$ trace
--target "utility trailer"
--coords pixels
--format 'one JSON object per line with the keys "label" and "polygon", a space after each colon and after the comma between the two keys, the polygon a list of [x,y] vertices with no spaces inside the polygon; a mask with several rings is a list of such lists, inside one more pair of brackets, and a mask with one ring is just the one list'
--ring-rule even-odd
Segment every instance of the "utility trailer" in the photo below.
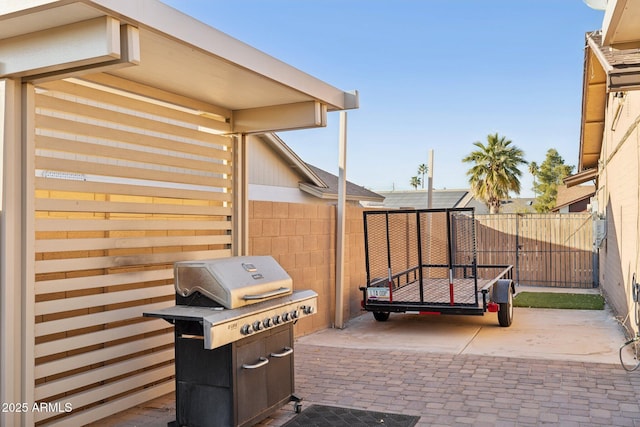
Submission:
{"label": "utility trailer", "polygon": [[497,312],[499,326],[509,327],[513,319],[513,296],[515,292],[511,265],[477,265],[476,226],[473,208],[453,208],[449,209],[394,210],[373,210],[364,212],[364,231],[367,284],[359,289],[363,292],[362,308],[373,313],[377,321],[386,321],[391,313],[481,315],[487,312]]}

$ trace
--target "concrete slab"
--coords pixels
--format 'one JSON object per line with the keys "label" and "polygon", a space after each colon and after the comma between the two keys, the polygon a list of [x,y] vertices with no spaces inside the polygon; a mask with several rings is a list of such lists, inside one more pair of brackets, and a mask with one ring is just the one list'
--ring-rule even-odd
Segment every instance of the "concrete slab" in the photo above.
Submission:
{"label": "concrete slab", "polygon": [[618,363],[618,348],[625,341],[624,331],[608,308],[604,310],[570,310],[515,308],[513,324],[507,328],[499,327],[496,314],[488,313],[483,316],[424,316],[404,314],[392,314],[387,322],[377,322],[369,312],[349,321],[344,329],[326,329],[298,339],[299,343],[321,346],[386,350],[431,352],[436,353],[482,355],[523,358],[577,361],[599,363]]}

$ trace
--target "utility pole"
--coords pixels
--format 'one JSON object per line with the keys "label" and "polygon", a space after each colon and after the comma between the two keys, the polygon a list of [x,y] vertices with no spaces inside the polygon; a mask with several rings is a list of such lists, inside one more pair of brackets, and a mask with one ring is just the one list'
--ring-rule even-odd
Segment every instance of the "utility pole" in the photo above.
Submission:
{"label": "utility pole", "polygon": [[427,206],[430,210],[432,208],[432,204],[433,182],[433,174],[434,154],[434,150],[430,148],[429,152],[428,165],[427,177],[428,175],[427,198]]}

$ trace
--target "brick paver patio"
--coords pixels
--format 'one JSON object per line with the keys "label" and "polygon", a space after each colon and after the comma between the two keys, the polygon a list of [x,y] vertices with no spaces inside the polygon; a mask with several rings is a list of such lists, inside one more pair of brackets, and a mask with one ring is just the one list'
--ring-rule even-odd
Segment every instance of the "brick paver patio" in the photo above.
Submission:
{"label": "brick paver patio", "polygon": [[[296,348],[296,394],[303,398],[303,408],[312,403],[421,416],[418,426],[528,426],[551,425],[574,426],[640,426],[640,371],[629,373],[616,364],[589,363],[557,360],[542,360],[502,357],[429,353],[414,351],[384,351],[372,349],[349,349],[297,343]],[[162,426],[174,419],[175,403],[170,395],[140,407],[115,415],[95,426]],[[260,426],[278,427],[294,416],[293,405],[287,405],[272,417],[262,422]]]}

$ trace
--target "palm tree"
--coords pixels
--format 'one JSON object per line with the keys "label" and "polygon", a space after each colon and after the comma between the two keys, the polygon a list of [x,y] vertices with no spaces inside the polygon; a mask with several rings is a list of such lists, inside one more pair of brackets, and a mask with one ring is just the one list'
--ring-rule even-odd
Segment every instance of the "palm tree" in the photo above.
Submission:
{"label": "palm tree", "polygon": [[491,213],[498,213],[501,205],[501,201],[507,199],[510,191],[520,194],[520,181],[521,171],[517,168],[522,164],[528,164],[524,159],[524,151],[512,145],[512,141],[496,134],[487,136],[487,146],[478,141],[472,144],[478,148],[464,158],[462,162],[475,163],[467,173],[472,192],[475,197],[485,202]]}
{"label": "palm tree", "polygon": [[539,172],[539,167],[535,161],[533,161],[529,163],[528,171],[532,174],[533,178],[533,186],[534,194],[536,191],[536,178]]}
{"label": "palm tree", "polygon": [[416,191],[417,189],[417,187],[421,184],[421,180],[420,177],[416,176],[415,176],[410,179],[410,184]]}
{"label": "palm tree", "polygon": [[420,164],[418,168],[418,175],[419,173],[422,177],[421,178],[422,189],[424,189],[424,185],[425,181],[424,177],[425,175],[428,171],[428,166],[425,164]]}

